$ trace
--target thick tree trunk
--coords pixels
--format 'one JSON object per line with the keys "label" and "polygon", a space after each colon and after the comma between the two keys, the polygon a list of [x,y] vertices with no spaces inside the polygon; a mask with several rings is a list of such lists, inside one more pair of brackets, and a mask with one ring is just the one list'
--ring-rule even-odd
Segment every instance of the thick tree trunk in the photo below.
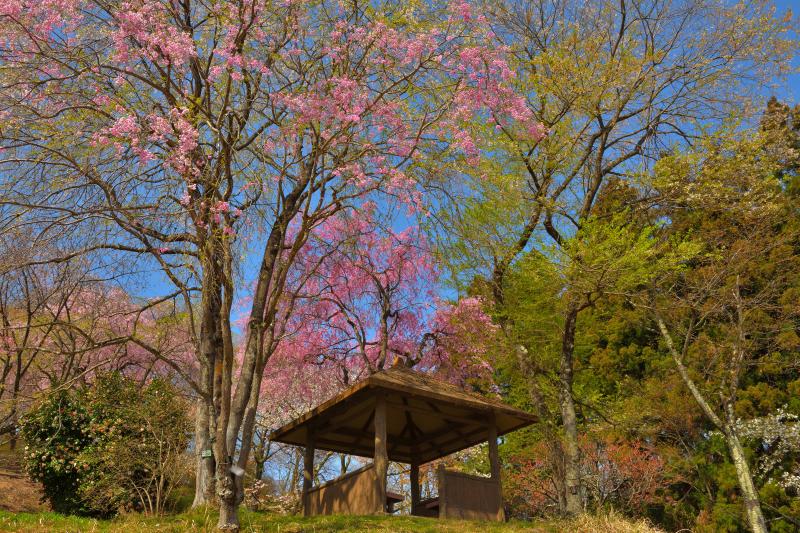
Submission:
{"label": "thick tree trunk", "polygon": [[[220,508],[218,529],[224,531],[238,532],[240,527],[238,515],[239,505],[243,498],[243,477],[244,469],[237,466],[235,458],[235,439],[232,445],[228,441],[229,424],[231,415],[231,403],[233,360],[233,345],[230,318],[233,299],[232,286],[226,281],[224,288],[220,316],[221,358],[218,359],[215,371],[219,384],[215,386],[215,393],[220,397],[214,401],[217,408],[216,431],[214,435],[214,451],[217,458],[216,485]],[[226,255],[225,280],[231,280],[232,269]],[[246,466],[246,461],[250,450],[243,447],[241,452],[244,457],[243,466]]]}
{"label": "thick tree trunk", "polygon": [[583,511],[583,494],[580,473],[580,451],[578,437],[578,427],[572,387],[573,383],[573,362],[574,342],[578,309],[570,303],[566,313],[562,343],[559,378],[559,398],[564,437],[564,457],[565,461],[564,470],[565,478],[564,483],[565,493],[566,513],[570,515],[576,515]]}
{"label": "thick tree trunk", "polygon": [[745,507],[747,517],[751,530],[755,533],[767,533],[767,528],[765,519],[763,515],[757,490],[753,481],[752,475],[741,444],[735,431],[732,427],[726,433],[726,439],[731,457],[735,467],[740,488]]}
{"label": "thick tree trunk", "polygon": [[216,477],[217,493],[219,504],[219,512],[218,529],[222,531],[238,532],[240,527],[238,515],[240,501],[238,497],[238,490],[237,481],[239,477],[236,473],[236,468],[233,464],[232,458],[230,456],[225,460],[220,460],[217,465]]}
{"label": "thick tree trunk", "polygon": [[201,384],[203,397],[198,400],[198,409],[196,422],[197,456],[198,466],[196,486],[195,505],[214,503],[216,485],[215,474],[218,462],[221,456],[217,453],[208,453],[209,449],[217,452],[212,439],[214,433],[219,397],[219,381],[218,371],[221,367],[222,355],[222,339],[220,331],[221,287],[215,261],[210,257],[213,251],[209,251],[203,266],[204,274],[200,312],[199,359],[201,363]]}
{"label": "thick tree trunk", "polygon": [[203,397],[198,400],[198,411],[196,420],[198,465],[195,501],[196,505],[213,503],[219,483],[217,471],[225,461],[225,455],[214,440],[219,407],[221,402],[221,374],[223,358],[223,341],[220,321],[222,301],[222,288],[219,262],[215,259],[217,251],[209,240],[205,254],[203,268],[202,298],[200,308],[200,330],[198,352],[198,357],[201,363],[201,384]]}
{"label": "thick tree trunk", "polygon": [[192,506],[193,508],[214,503],[215,491],[215,463],[213,455],[206,453],[207,457],[203,457],[203,452],[210,449],[210,443],[208,427],[208,410],[204,400],[198,400],[195,427],[195,451],[196,467],[195,494]]}
{"label": "thick tree trunk", "polygon": [[238,532],[240,527],[238,512],[239,506],[235,499],[235,491],[233,498],[224,498],[220,497],[220,503],[218,527],[219,530],[224,531]]}

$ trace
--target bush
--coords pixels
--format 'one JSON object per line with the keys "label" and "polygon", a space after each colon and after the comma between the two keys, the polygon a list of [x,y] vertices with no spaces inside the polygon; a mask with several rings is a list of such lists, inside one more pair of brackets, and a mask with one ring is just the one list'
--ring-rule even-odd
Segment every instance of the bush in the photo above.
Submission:
{"label": "bush", "polygon": [[55,511],[70,514],[91,514],[91,509],[85,507],[78,496],[82,469],[76,461],[77,455],[93,441],[89,433],[90,418],[84,407],[73,394],[62,390],[48,396],[34,408],[22,419],[21,430],[22,437],[26,444],[24,458],[26,470],[32,479],[42,484],[44,497]]}
{"label": "bush", "polygon": [[22,434],[26,444],[25,463],[30,476],[43,484],[45,497],[57,511],[66,513],[107,516],[128,508],[155,514],[163,511],[171,490],[186,475],[185,453],[191,429],[186,406],[175,388],[166,381],[157,379],[142,387],[134,380],[113,373],[98,377],[93,385],[76,391],[61,391],[45,398],[22,421]]}
{"label": "bush", "polygon": [[[658,504],[661,494],[670,484],[665,475],[665,462],[656,450],[643,442],[633,441],[619,441],[609,438],[587,438],[581,440],[581,473],[586,491],[588,509],[596,510],[611,507],[629,515],[641,515],[647,512],[648,506]],[[511,458],[510,465],[505,474],[504,494],[509,504],[512,516],[526,518],[556,513],[558,509],[558,481],[561,465],[555,463],[554,455],[548,452],[545,443],[538,443]]]}

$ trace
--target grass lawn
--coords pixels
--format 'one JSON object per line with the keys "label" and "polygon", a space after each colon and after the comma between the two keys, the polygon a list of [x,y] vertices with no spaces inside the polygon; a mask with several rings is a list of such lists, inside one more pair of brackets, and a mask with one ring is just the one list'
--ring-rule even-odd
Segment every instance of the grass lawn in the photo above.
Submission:
{"label": "grass lawn", "polygon": [[[240,518],[243,532],[309,533],[316,532],[392,532],[453,533],[470,532],[491,533],[495,532],[578,533],[659,533],[644,522],[631,522],[613,514],[593,517],[588,516],[569,521],[546,521],[528,522],[514,521],[503,523],[456,521],[403,516],[391,517],[367,516],[333,516],[306,518],[291,516],[281,516],[242,510]],[[144,517],[140,515],[129,515],[110,520],[99,520],[60,515],[55,513],[13,513],[0,510],[0,531],[33,533],[52,532],[215,532],[216,514],[211,511],[199,511],[163,517]]]}
{"label": "grass lawn", "polygon": [[[482,532],[557,531],[553,529],[536,528],[526,522],[492,523],[456,521],[439,521],[435,519],[414,517],[334,516],[305,518],[250,512],[243,510],[240,517],[243,532],[276,532],[287,533],[339,531],[346,532],[459,532],[478,531]],[[157,518],[129,515],[110,520],[99,520],[61,515],[54,513],[16,513],[0,512],[0,531],[29,532],[61,531],[66,532],[90,531],[104,532],[109,531],[132,532],[215,532],[216,512],[196,512]]]}

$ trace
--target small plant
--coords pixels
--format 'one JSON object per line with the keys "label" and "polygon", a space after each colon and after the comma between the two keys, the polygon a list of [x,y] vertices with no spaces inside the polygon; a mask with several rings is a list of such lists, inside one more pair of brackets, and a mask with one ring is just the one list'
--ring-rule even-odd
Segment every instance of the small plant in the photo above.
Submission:
{"label": "small plant", "polygon": [[258,511],[267,512],[279,515],[289,515],[296,511],[299,505],[298,494],[294,492],[290,492],[286,494],[276,494],[275,485],[272,480],[268,480],[258,479],[249,486],[244,489],[244,502],[246,507],[253,511]]}

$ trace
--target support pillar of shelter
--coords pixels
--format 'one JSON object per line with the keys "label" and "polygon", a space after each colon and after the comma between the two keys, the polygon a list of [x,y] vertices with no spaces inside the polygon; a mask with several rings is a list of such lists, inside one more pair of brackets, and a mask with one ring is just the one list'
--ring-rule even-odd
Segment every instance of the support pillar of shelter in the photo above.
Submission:
{"label": "support pillar of shelter", "polygon": [[[497,424],[495,414],[493,413],[489,416],[488,437],[488,445],[491,479],[496,483],[497,489],[500,493],[498,498],[502,503],[502,492],[500,468],[500,464],[497,438],[498,440]],[[497,519],[500,521],[505,521],[505,514],[502,505],[499,507]]]}
{"label": "support pillar of shelter", "polygon": [[493,413],[490,417],[488,428],[488,447],[491,477],[495,481],[500,481],[500,467],[498,447],[497,438],[498,438],[496,421]]}
{"label": "support pillar of shelter", "polygon": [[376,471],[378,490],[378,498],[385,513],[386,507],[386,493],[388,464],[387,441],[386,398],[381,393],[376,398],[374,418],[375,442],[374,462]]}
{"label": "support pillar of shelter", "polygon": [[419,465],[415,461],[410,464],[410,485],[411,507],[411,512],[413,515],[419,505],[420,499],[419,467]]}
{"label": "support pillar of shelter", "polygon": [[309,493],[313,485],[314,469],[315,441],[315,436],[312,428],[308,427],[308,435],[305,448],[304,459],[303,485],[302,498],[304,516],[310,516]]}

